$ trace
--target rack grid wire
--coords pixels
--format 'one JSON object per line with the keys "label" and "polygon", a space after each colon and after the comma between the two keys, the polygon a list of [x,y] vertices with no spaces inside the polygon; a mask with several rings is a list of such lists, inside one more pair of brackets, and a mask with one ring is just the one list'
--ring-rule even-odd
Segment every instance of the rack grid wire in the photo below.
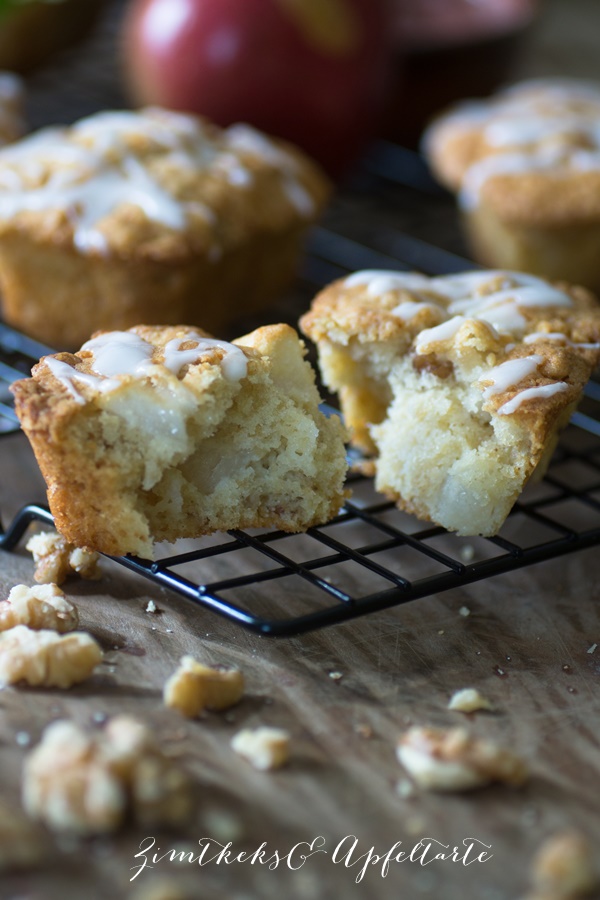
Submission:
{"label": "rack grid wire", "polygon": [[[583,402],[563,435],[544,479],[527,487],[499,534],[493,537],[460,538],[399,511],[392,502],[375,493],[371,480],[355,472],[348,477],[353,495],[333,521],[297,536],[277,531],[235,531],[158,550],[163,554],[153,562],[130,556],[111,559],[142,576],[250,630],[271,636],[292,636],[394,606],[600,544],[600,385],[592,381],[587,387]],[[416,153],[379,143],[365,161],[351,189],[333,209],[325,225],[313,230],[297,292],[300,312],[320,286],[357,268],[417,270],[433,275],[475,267],[458,253],[394,227],[394,207],[401,201],[430,216],[453,216],[446,198],[433,183]],[[0,323],[0,434],[12,434],[19,428],[7,386],[17,378],[29,374],[32,364],[49,349]],[[0,537],[0,549],[15,550],[31,523],[53,524],[51,513],[42,505],[30,504],[21,509]],[[361,221],[361,240],[349,228],[359,212]]]}

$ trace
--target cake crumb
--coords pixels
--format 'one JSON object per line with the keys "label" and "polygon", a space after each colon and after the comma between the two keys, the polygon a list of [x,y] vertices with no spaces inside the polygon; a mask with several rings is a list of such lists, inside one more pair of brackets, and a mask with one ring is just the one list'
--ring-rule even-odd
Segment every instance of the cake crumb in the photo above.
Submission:
{"label": "cake crumb", "polygon": [[413,726],[399,740],[397,747],[397,757],[417,785],[424,789],[436,791],[459,791],[473,789],[497,781],[516,786],[522,785],[528,777],[527,767],[519,757],[489,741],[472,736],[463,728],[437,728]]}
{"label": "cake crumb", "polygon": [[596,867],[594,849],[586,837],[577,831],[565,831],[549,837],[541,846],[535,856],[532,865],[531,878],[534,896],[543,896],[558,900],[575,900],[575,898],[584,897],[600,886],[600,875]]}
{"label": "cake crumb", "polygon": [[587,652],[588,654],[592,654],[596,651],[598,644],[596,643],[594,643],[588,648]]}
{"label": "cake crumb", "polygon": [[101,570],[99,564],[99,554],[85,548],[80,548],[66,541],[64,537],[57,532],[41,532],[31,537],[25,547],[32,553],[35,567],[34,580],[40,584],[53,583],[60,586],[70,575],[76,574],[85,579],[94,580],[101,578]]}
{"label": "cake crumb", "polygon": [[152,614],[156,614],[160,611],[153,599],[149,599],[145,608],[145,612]]}
{"label": "cake crumb", "polygon": [[470,609],[466,606],[461,606],[459,610],[459,615],[463,617],[469,617],[471,613]]}
{"label": "cake crumb", "polygon": [[231,741],[231,748],[253,765],[257,770],[269,770],[281,767],[288,761],[290,754],[290,735],[286,730],[267,726],[261,726],[254,729],[244,729],[236,734]]}
{"label": "cake crumb", "polygon": [[48,629],[61,633],[77,630],[79,623],[79,617],[77,609],[66,597],[62,590],[54,583],[36,585],[30,588],[22,583],[12,588],[7,599],[0,602],[0,632],[6,631],[18,625],[25,625],[34,630]]}
{"label": "cake crumb", "polygon": [[494,709],[490,701],[486,698],[475,688],[465,688],[455,692],[451,697],[448,703],[448,709],[467,713],[483,710],[487,710],[491,711]]}
{"label": "cake crumb", "polygon": [[463,563],[468,564],[473,561],[475,554],[475,548],[470,544],[466,544],[461,547],[459,552],[460,558]]}
{"label": "cake crumb", "polygon": [[23,681],[32,686],[67,688],[88,678],[103,658],[102,650],[94,639],[86,633],[75,632],[65,635],[58,635],[55,631],[45,630],[35,631],[24,625],[18,625],[0,634],[0,688]]}
{"label": "cake crumb", "polygon": [[211,668],[196,661],[193,657],[189,655],[182,657],[178,668],[164,685],[163,698],[166,706],[177,709],[186,717],[194,718],[203,710],[219,711],[227,709],[240,701],[244,692],[245,684],[242,672],[234,668],[229,669]]}
{"label": "cake crumb", "polygon": [[187,776],[164,755],[155,742],[151,732],[143,723],[129,716],[118,716],[111,719],[103,730],[87,732],[71,721],[59,720],[46,727],[41,741],[25,760],[22,792],[24,808],[29,815],[43,822],[52,830],[83,835],[107,833],[119,828],[129,811],[137,823],[146,827],[178,825],[188,820],[191,809],[190,786]]}
{"label": "cake crumb", "polygon": [[343,677],[343,673],[339,671],[330,671],[328,674],[330,679],[334,681],[340,681]]}

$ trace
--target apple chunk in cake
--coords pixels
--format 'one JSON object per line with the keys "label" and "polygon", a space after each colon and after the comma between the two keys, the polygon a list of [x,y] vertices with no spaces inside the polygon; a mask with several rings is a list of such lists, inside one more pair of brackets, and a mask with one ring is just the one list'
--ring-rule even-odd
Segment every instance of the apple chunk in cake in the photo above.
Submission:
{"label": "apple chunk in cake", "polygon": [[202,331],[185,326],[137,326],[128,331],[98,333],[75,354],[62,353],[44,358],[33,369],[33,377],[14,384],[16,408],[46,481],[50,506],[58,529],[70,542],[114,555],[128,552],[151,558],[153,541],[172,541],[232,528],[273,527],[294,533],[335,516],[344,498],[345,457],[342,426],[337,417],[327,418],[321,412],[313,371],[304,359],[304,345],[288,325],[262,327],[230,344],[212,339]]}
{"label": "apple chunk in cake", "polygon": [[575,408],[584,385],[600,358],[600,307],[585,289],[553,285],[522,273],[483,271],[431,278],[411,273],[362,271],[329,285],[316,299],[301,323],[304,333],[317,343],[324,382],[340,395],[342,410],[356,446],[373,455],[377,490],[395,499],[401,508],[464,535],[497,533],[528,479],[546,466],[559,434]]}

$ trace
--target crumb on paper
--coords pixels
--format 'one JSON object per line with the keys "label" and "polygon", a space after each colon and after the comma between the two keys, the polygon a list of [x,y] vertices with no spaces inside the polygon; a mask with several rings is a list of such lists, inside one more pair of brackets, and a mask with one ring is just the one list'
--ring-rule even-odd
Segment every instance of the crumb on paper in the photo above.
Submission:
{"label": "crumb on paper", "polygon": [[233,813],[227,810],[215,808],[210,808],[203,811],[201,818],[202,825],[205,830],[211,837],[224,844],[230,841],[235,842],[239,840],[243,837],[245,831],[243,822],[241,818]]}
{"label": "crumb on paper", "polygon": [[67,542],[63,536],[56,532],[41,532],[31,537],[25,547],[32,553],[35,567],[34,577],[35,581],[41,584],[48,583],[61,584],[71,575],[76,574],[85,579],[94,580],[101,578],[101,570],[99,564],[99,554],[94,551],[78,547]]}
{"label": "crumb on paper", "polygon": [[574,900],[574,898],[584,897],[600,886],[600,877],[595,861],[595,852],[592,845],[585,836],[576,831],[567,831],[550,836],[542,845],[536,854],[532,863],[531,878],[534,895],[550,896],[554,900]]}
{"label": "crumb on paper", "polygon": [[131,896],[131,900],[191,900],[191,895],[178,885],[178,883],[172,879],[165,879],[156,882],[139,885]]}
{"label": "crumb on paper", "polygon": [[400,779],[396,785],[396,792],[401,798],[406,799],[414,795],[415,791],[414,784],[408,779]]}
{"label": "crumb on paper", "polygon": [[290,733],[283,729],[266,726],[261,726],[254,729],[244,729],[236,734],[231,741],[232,749],[259,770],[269,770],[281,767],[288,761],[290,754]]}
{"label": "crumb on paper", "polygon": [[24,625],[18,625],[0,634],[0,688],[23,681],[32,686],[67,688],[88,678],[103,658],[102,650],[91,635],[81,632],[74,632],[64,635],[48,630],[35,631]]}
{"label": "crumb on paper", "polygon": [[79,627],[79,617],[77,609],[66,597],[61,589],[53,583],[30,586],[19,584],[12,588],[7,599],[0,602],[0,632],[8,630],[18,625],[25,625],[34,630],[48,629],[61,633],[71,632]]}
{"label": "crumb on paper", "polygon": [[46,861],[48,854],[48,844],[47,837],[36,824],[13,805],[8,805],[2,801],[0,805],[0,873],[20,869],[29,869]]}
{"label": "crumb on paper", "polygon": [[178,710],[187,717],[192,718],[204,710],[218,711],[227,709],[239,702],[243,695],[245,686],[242,672],[238,669],[214,668],[201,664],[191,656],[183,656],[178,668],[164,684],[163,697],[165,705]]}
{"label": "crumb on paper", "polygon": [[467,713],[483,710],[493,711],[494,708],[490,701],[485,697],[475,688],[465,688],[457,691],[452,695],[448,703],[448,709]]}
{"label": "crumb on paper", "polygon": [[520,787],[528,777],[527,767],[520,757],[490,741],[472,736],[464,728],[434,728],[414,726],[401,736],[397,746],[397,758],[420,788],[437,791],[459,791],[473,789],[497,781]]}
{"label": "crumb on paper", "polygon": [[597,643],[593,643],[587,650],[588,655],[589,654],[591,654],[595,653],[596,649],[597,649],[598,645]]}
{"label": "crumb on paper", "polygon": [[372,739],[374,732],[372,726],[366,723],[358,723],[355,727],[355,732],[361,737],[365,739]]}
{"label": "crumb on paper", "polygon": [[130,813],[138,824],[146,827],[180,825],[188,820],[191,810],[190,783],[185,773],[171,762],[158,747],[149,728],[135,718],[123,715],[112,718],[103,730],[87,732],[71,721],[59,720],[46,727],[41,741],[25,760],[22,791],[24,808],[30,816],[41,821],[54,831],[85,835],[107,833],[116,830]]}
{"label": "crumb on paper", "polygon": [[466,606],[461,606],[459,610],[459,615],[463,617],[467,617],[471,615],[471,610]]}

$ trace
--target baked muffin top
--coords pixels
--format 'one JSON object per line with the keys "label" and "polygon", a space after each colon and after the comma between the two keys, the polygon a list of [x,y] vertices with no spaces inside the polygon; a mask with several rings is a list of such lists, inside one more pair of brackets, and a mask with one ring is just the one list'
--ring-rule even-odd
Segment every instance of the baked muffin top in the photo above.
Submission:
{"label": "baked muffin top", "polygon": [[600,219],[600,84],[570,79],[542,79],[523,82],[508,88],[488,100],[462,102],[434,121],[424,135],[424,150],[437,177],[451,190],[459,192],[461,205],[469,211],[483,202],[508,222],[542,225],[576,224]]}
{"label": "baked muffin top", "polygon": [[365,270],[333,283],[316,298],[309,313],[300,321],[303,332],[319,344],[371,345],[371,353],[387,368],[406,355],[417,372],[444,379],[454,376],[477,387],[487,411],[501,415],[530,415],[533,411],[571,402],[600,360],[600,306],[589,291],[564,285],[553,286],[539,278],[516,272],[476,271],[431,278],[415,273]]}
{"label": "baked muffin top", "polygon": [[75,247],[78,253],[178,261],[199,253],[214,260],[254,235],[283,229],[316,216],[328,196],[329,185],[317,166],[296,149],[268,137],[242,123],[223,130],[198,117],[154,108],[137,111],[103,112],[80,121],[69,128],[47,128],[0,151],[0,234],[21,232],[38,241]]}

